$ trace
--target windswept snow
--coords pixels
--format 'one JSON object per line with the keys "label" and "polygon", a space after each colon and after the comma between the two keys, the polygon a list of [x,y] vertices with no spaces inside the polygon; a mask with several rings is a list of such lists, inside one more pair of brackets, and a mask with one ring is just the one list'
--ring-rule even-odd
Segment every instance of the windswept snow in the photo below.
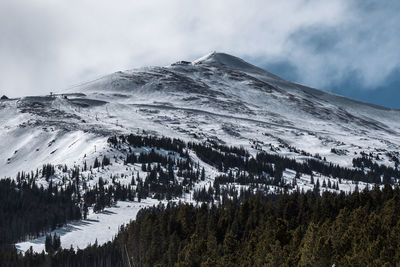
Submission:
{"label": "windswept snow", "polygon": [[[302,156],[290,151],[287,147],[292,146],[311,154],[318,154],[337,164],[349,166],[353,157],[361,152],[380,154],[381,163],[392,165],[385,153],[397,153],[400,149],[400,111],[363,103],[289,82],[231,55],[214,52],[193,62],[179,62],[166,67],[150,67],[115,73],[70,89],[55,96],[40,96],[0,101],[0,137],[3,141],[0,145],[0,162],[1,176],[13,176],[19,171],[31,171],[45,163],[73,164],[94,153],[101,154],[107,137],[116,134],[136,132],[177,137],[186,140],[202,141],[210,139],[231,145],[242,145],[251,151],[253,142],[261,144],[259,148],[269,150],[270,146],[280,147],[279,153],[294,157]],[[333,148],[347,152],[339,156],[331,152]]]}

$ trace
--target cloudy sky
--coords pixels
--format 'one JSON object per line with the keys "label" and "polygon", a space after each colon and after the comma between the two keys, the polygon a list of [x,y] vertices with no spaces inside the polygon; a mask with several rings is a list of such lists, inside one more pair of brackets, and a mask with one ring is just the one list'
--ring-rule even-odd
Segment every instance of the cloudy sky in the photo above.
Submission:
{"label": "cloudy sky", "polygon": [[116,71],[151,65],[166,65],[179,60],[193,60],[212,51],[228,52],[290,80],[321,89],[386,106],[400,108],[400,8],[400,0],[333,0],[329,1],[299,0],[278,1],[256,0],[237,1],[233,0],[194,1],[184,0],[109,1],[93,0],[0,0],[0,94],[14,96],[42,94],[62,89]]}

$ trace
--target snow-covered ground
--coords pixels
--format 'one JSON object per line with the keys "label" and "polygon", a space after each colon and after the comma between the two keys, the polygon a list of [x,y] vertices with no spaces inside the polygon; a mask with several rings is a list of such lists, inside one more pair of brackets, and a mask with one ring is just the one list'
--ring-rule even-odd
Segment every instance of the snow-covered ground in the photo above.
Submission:
{"label": "snow-covered ground", "polygon": [[[0,101],[0,176],[15,176],[18,171],[30,171],[41,167],[43,163],[78,164],[83,158],[103,154],[107,138],[111,135],[125,133],[146,133],[180,138],[186,141],[203,141],[209,139],[230,145],[242,146],[254,152],[253,145],[257,143],[259,149],[270,150],[271,146],[277,148],[276,153],[292,157],[303,157],[301,153],[293,151],[290,146],[313,155],[317,154],[342,166],[351,166],[351,160],[363,151],[380,157],[379,164],[394,165],[387,153],[400,156],[400,110],[389,109],[356,101],[286,81],[270,73],[232,56],[220,53],[213,53],[191,63],[178,63],[165,67],[154,67],[118,72],[61,92],[54,96],[40,96]],[[332,148],[341,151],[340,155],[333,153]]]}
{"label": "snow-covered ground", "polygon": [[[62,248],[68,249],[72,247],[75,249],[87,247],[90,244],[94,244],[96,241],[100,245],[112,240],[117,233],[121,225],[126,224],[135,219],[139,210],[143,208],[159,204],[159,201],[152,199],[145,199],[140,202],[134,202],[118,201],[115,207],[106,208],[102,213],[96,213],[90,212],[86,220],[75,221],[67,224],[66,226],[54,230],[51,234],[56,233],[60,238]],[[33,251],[38,252],[42,252],[45,248],[45,236],[42,236],[35,239],[24,242],[17,243],[16,246],[19,251],[24,252],[32,246]]]}

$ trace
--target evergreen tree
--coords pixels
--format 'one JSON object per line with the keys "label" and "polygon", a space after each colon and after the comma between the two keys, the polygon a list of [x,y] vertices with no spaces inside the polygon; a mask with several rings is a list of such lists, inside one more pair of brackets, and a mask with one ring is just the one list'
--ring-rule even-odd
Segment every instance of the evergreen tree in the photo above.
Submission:
{"label": "evergreen tree", "polygon": [[96,156],[93,166],[93,168],[99,168],[100,166],[100,164]]}
{"label": "evergreen tree", "polygon": [[45,251],[48,253],[53,253],[53,240],[51,234],[47,234],[45,240]]}
{"label": "evergreen tree", "polygon": [[201,173],[201,180],[204,181],[205,179],[205,170],[203,166]]}
{"label": "evergreen tree", "polygon": [[61,245],[60,236],[57,236],[57,235],[55,232],[53,237],[52,244],[53,251],[56,251],[61,248]]}

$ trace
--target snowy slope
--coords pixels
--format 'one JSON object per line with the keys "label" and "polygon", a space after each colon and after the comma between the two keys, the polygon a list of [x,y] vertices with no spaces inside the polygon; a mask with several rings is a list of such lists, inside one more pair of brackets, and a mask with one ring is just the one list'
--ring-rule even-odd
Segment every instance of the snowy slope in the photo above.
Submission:
{"label": "snowy slope", "polygon": [[[354,154],[363,151],[383,155],[382,163],[391,164],[385,153],[398,153],[400,141],[400,111],[363,103],[289,82],[233,56],[221,53],[212,53],[193,62],[179,62],[166,67],[153,67],[115,73],[64,91],[54,97],[46,96],[29,97],[0,101],[0,137],[3,141],[0,145],[0,176],[13,176],[20,170],[30,171],[48,162],[74,164],[86,156],[102,153],[105,148],[105,137],[118,133],[126,133],[142,131],[153,134],[179,137],[185,140],[204,140],[208,138],[231,145],[242,145],[249,149],[255,140],[264,149],[269,149],[269,144],[276,147],[281,146],[280,153],[300,157],[286,148],[292,146],[312,154],[318,154],[341,165],[349,165]],[[340,149],[345,155],[340,156],[331,152],[332,148]]]}
{"label": "snowy slope", "polygon": [[[156,205],[158,205],[158,201],[150,199],[142,202],[127,202],[121,201],[117,203],[115,207],[108,208],[100,213],[89,213],[87,220],[75,221],[70,223],[63,227],[54,230],[51,234],[60,236],[62,248],[69,249],[71,246],[76,249],[80,248],[84,248],[91,244],[93,245],[97,240],[97,244],[103,244],[109,241],[111,241],[118,231],[120,226],[128,223],[132,220],[134,220],[139,210],[145,207]],[[32,246],[33,251],[41,253],[45,248],[45,236],[43,236],[38,238],[24,242],[19,243],[16,245],[17,249],[24,252]]]}

